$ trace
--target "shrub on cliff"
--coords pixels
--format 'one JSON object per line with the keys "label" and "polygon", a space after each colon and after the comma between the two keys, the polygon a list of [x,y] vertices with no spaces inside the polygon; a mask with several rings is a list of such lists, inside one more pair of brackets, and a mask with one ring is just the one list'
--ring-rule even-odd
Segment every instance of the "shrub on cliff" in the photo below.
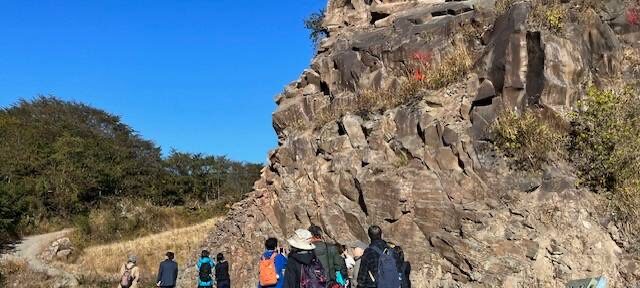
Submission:
{"label": "shrub on cliff", "polygon": [[571,153],[573,162],[580,172],[585,184],[597,190],[609,193],[611,200],[611,207],[616,216],[623,220],[636,219],[640,214],[640,137],[640,100],[634,90],[628,89],[621,91],[604,91],[590,86],[586,98],[580,102],[580,112],[575,114],[572,122],[573,126],[573,131],[571,139]]}
{"label": "shrub on cliff", "polygon": [[494,138],[494,143],[498,149],[508,157],[514,160],[513,162],[518,168],[525,169],[539,169],[542,165],[551,161],[554,156],[563,154],[565,139],[565,135],[563,132],[541,116],[537,111],[528,110],[520,115],[512,111],[508,111],[501,114],[493,125],[492,130]]}
{"label": "shrub on cliff", "polygon": [[319,12],[315,12],[310,15],[304,20],[304,27],[310,31],[310,38],[316,46],[321,40],[328,36],[328,30],[323,26],[323,22],[325,17],[325,10],[321,9]]}

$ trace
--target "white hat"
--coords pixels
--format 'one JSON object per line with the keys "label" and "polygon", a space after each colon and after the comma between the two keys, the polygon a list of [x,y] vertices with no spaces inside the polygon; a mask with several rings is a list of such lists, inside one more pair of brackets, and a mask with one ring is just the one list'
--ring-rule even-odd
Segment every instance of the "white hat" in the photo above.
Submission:
{"label": "white hat", "polygon": [[315,249],[315,245],[314,245],[309,241],[312,237],[312,235],[308,230],[304,229],[299,229],[295,231],[293,236],[287,240],[290,245],[295,248],[297,248],[303,250],[311,250]]}

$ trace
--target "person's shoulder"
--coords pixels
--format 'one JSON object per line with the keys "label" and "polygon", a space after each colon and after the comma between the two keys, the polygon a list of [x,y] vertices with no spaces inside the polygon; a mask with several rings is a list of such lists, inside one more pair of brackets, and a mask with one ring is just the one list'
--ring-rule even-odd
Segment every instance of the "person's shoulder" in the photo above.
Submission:
{"label": "person's shoulder", "polygon": [[278,259],[286,261],[287,259],[288,258],[283,255],[279,253],[276,255],[276,259]]}

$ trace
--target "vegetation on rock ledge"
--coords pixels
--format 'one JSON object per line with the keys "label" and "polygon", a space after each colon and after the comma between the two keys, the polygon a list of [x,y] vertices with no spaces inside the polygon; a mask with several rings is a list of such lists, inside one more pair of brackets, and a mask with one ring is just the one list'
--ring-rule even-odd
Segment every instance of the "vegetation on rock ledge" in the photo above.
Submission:
{"label": "vegetation on rock ledge", "polygon": [[503,113],[492,127],[496,148],[512,159],[524,169],[539,169],[542,164],[551,162],[553,155],[569,155],[568,160],[577,168],[582,184],[596,191],[608,195],[610,210],[616,219],[632,227],[631,231],[636,231],[640,224],[637,220],[640,216],[640,137],[640,99],[634,90],[627,88],[622,91],[608,91],[590,87],[584,100],[579,102],[579,110],[571,115],[570,131],[565,132],[561,129],[557,129],[548,119],[544,119],[535,111],[527,111],[520,115],[510,112]]}

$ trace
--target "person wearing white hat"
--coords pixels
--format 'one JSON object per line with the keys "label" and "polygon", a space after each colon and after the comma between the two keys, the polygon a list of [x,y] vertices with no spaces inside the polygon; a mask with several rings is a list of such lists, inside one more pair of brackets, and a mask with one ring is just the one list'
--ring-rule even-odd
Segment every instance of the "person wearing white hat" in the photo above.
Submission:
{"label": "person wearing white hat", "polygon": [[291,247],[291,251],[288,256],[288,260],[284,276],[284,284],[283,288],[300,288],[300,283],[302,267],[304,265],[310,265],[315,257],[313,250],[315,247],[311,242],[312,235],[307,229],[299,229],[295,231],[293,236],[287,240],[287,241]]}

